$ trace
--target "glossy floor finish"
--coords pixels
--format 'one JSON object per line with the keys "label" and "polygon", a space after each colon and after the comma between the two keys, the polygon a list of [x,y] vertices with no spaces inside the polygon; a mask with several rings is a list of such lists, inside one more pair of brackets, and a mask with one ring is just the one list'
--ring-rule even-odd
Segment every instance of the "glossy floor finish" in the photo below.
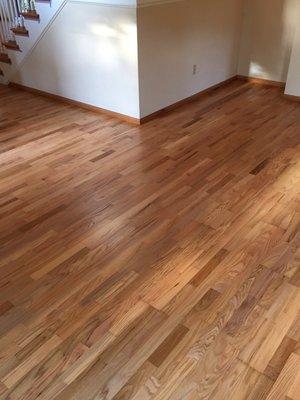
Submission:
{"label": "glossy floor finish", "polygon": [[10,88],[0,87],[0,286],[0,398],[30,400],[122,400],[299,400],[300,386],[300,289],[300,201],[300,105],[283,98],[280,89],[236,81],[192,103],[141,127],[134,127],[114,119]]}

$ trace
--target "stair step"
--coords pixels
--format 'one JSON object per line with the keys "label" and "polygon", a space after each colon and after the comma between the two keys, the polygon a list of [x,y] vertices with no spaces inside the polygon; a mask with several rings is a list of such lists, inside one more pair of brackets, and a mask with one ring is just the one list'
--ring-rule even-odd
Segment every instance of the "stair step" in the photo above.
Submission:
{"label": "stair step", "polygon": [[32,20],[39,20],[40,18],[39,14],[34,10],[29,10],[31,11],[22,12],[21,14],[25,19]]}
{"label": "stair step", "polygon": [[10,40],[6,42],[3,42],[3,45],[8,49],[13,50],[20,51],[20,50],[19,46],[16,41],[12,40]]}
{"label": "stair step", "polygon": [[29,32],[28,31],[24,26],[19,26],[17,27],[11,28],[11,30],[15,35],[24,36],[29,36]]}
{"label": "stair step", "polygon": [[9,57],[6,53],[0,53],[0,62],[6,63],[7,64],[11,64],[11,61]]}

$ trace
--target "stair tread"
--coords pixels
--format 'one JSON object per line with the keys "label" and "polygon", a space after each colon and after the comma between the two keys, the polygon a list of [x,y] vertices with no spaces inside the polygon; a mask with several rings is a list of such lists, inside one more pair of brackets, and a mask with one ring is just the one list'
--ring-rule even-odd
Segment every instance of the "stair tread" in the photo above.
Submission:
{"label": "stair tread", "polygon": [[8,49],[13,50],[20,51],[20,48],[16,41],[12,40],[8,40],[10,41],[3,42],[3,45]]}
{"label": "stair tread", "polygon": [[16,26],[18,27],[11,28],[11,30],[15,35],[28,36],[29,36],[29,32],[28,31],[25,27],[26,26]]}
{"label": "stair tread", "polygon": [[31,11],[26,11],[21,13],[21,14],[25,19],[38,20],[40,19],[40,17],[38,13],[34,10],[29,10]]}

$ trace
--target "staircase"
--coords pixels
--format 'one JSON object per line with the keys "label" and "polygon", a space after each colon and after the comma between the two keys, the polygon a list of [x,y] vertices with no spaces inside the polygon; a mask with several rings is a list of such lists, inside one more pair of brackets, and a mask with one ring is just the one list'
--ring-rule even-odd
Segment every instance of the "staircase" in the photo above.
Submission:
{"label": "staircase", "polygon": [[8,83],[13,73],[18,67],[26,56],[30,51],[49,24],[62,4],[66,2],[65,0],[0,0],[0,83]]}

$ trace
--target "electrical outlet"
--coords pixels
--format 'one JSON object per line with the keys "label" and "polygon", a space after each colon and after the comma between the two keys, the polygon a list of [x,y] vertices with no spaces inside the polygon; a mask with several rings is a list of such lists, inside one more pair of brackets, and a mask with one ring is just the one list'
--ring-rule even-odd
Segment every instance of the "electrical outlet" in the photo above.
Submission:
{"label": "electrical outlet", "polygon": [[195,63],[193,66],[193,75],[196,75],[197,71],[197,66]]}

